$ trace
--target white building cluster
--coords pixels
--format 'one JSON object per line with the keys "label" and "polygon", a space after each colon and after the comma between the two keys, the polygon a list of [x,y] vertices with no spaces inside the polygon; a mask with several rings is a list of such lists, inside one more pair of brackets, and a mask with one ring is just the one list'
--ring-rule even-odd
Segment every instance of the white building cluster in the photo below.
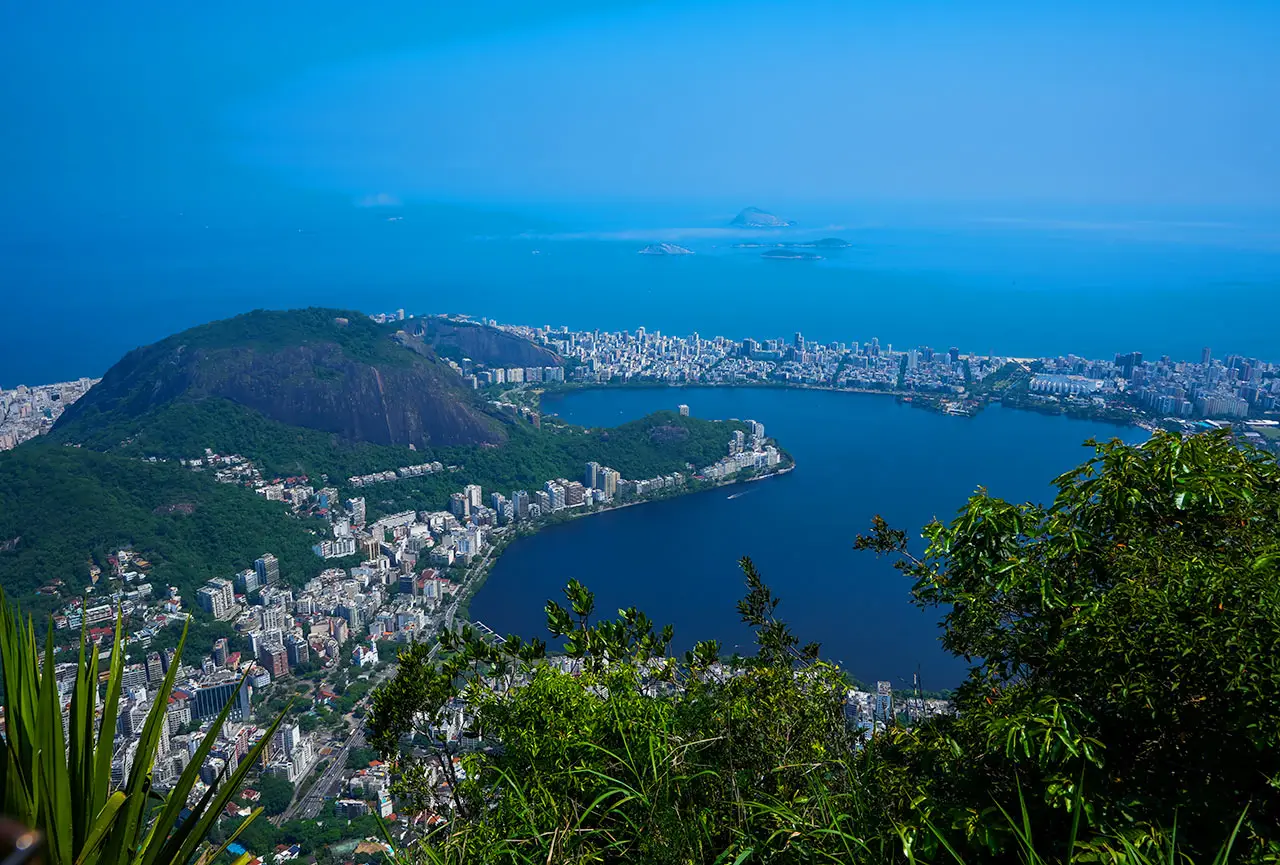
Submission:
{"label": "white building cluster", "polygon": [[11,390],[0,389],[0,451],[10,449],[25,441],[48,432],[67,406],[78,400],[100,379],[81,378],[74,381],[30,387],[25,385],[20,385]]}

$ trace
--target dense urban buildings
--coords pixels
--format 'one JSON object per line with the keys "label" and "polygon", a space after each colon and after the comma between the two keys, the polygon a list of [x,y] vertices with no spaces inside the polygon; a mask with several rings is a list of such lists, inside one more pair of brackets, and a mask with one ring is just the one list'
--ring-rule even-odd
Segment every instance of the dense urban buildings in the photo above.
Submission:
{"label": "dense urban buildings", "polygon": [[[1232,354],[1217,359],[1207,347],[1196,361],[1144,358],[1141,352],[1118,353],[1111,359],[1091,359],[1075,355],[1028,358],[962,353],[956,346],[943,350],[924,345],[897,349],[878,340],[818,343],[796,332],[791,339],[739,339],[671,336],[637,327],[636,332],[574,331],[566,328],[512,326],[490,323],[556,350],[569,361],[567,381],[596,384],[648,382],[675,384],[784,384],[858,391],[926,394],[959,402],[1011,363],[1027,372],[1029,394],[1046,399],[1081,398],[1101,405],[1117,403],[1154,414],[1182,418],[1246,418],[1276,409],[1280,398],[1280,367],[1276,363]],[[501,383],[502,377],[479,373],[481,383]]]}
{"label": "dense urban buildings", "polygon": [[10,449],[27,440],[48,432],[67,405],[72,404],[91,388],[99,379],[82,378],[75,381],[30,387],[21,384],[12,390],[0,389],[0,450]]}

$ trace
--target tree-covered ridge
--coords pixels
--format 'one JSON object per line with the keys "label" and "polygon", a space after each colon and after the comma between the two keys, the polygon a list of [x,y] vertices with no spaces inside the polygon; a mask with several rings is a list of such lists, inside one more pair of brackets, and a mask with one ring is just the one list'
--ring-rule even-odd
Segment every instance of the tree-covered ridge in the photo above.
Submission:
{"label": "tree-covered ridge", "polygon": [[[267,478],[308,475],[317,488],[327,481],[346,495],[366,495],[371,516],[403,510],[438,510],[448,506],[449,496],[471,482],[508,495],[515,489],[536,489],[551,478],[579,479],[588,460],[612,466],[629,478],[642,479],[709,464],[724,455],[729,437],[742,423],[708,421],[664,411],[614,428],[590,430],[551,422],[539,429],[513,420],[508,441],[501,447],[455,447],[420,450],[347,441],[337,436],[280,423],[224,399],[169,406],[143,417],[142,430],[106,453],[39,440],[0,455],[0,582],[17,597],[35,601],[34,591],[58,578],[72,595],[86,585],[91,562],[105,568],[107,555],[129,546],[154,560],[156,589],[175,584],[189,601],[195,588],[209,577],[229,577],[267,550],[279,556],[284,577],[297,583],[317,573],[324,563],[309,548],[329,529],[322,521],[296,519],[283,504],[268,502],[244,487],[215,483],[211,475],[181,467],[176,460],[203,455],[205,448],[250,457]],[[456,469],[359,489],[346,483],[350,476],[436,459]],[[120,432],[107,426],[99,431],[104,446]]]}
{"label": "tree-covered ridge", "polygon": [[549,418],[538,428],[513,420],[507,443],[498,448],[444,447],[416,449],[345,440],[340,436],[281,423],[226,400],[212,399],[164,407],[125,427],[101,426],[88,439],[92,445],[126,455],[176,460],[201,455],[206,448],[250,457],[266,476],[328,475],[331,483],[341,486],[350,477],[434,459],[462,467],[464,474],[432,479],[412,479],[376,490],[393,496],[403,489],[430,489],[432,480],[447,484],[451,493],[459,483],[479,483],[486,488],[502,490],[538,483],[557,476],[577,478],[588,460],[615,467],[624,477],[643,478],[683,469],[688,462],[700,468],[723,456],[731,434],[746,427],[737,421],[714,422],[664,411],[612,428],[585,429]]}
{"label": "tree-covered ridge", "polygon": [[232,317],[197,326],[162,340],[154,347],[167,349],[181,347],[188,351],[248,348],[257,351],[272,352],[296,346],[334,343],[350,360],[368,363],[409,364],[413,356],[390,338],[395,328],[375,322],[361,312],[333,308],[311,307],[290,310],[255,310]]}
{"label": "tree-covered ridge", "polygon": [[505,439],[505,423],[466,383],[458,372],[421,341],[402,346],[392,329],[359,314],[339,310],[310,308],[280,312],[258,311],[194,328],[129,353],[105,373],[101,381],[59,418],[54,430],[61,440],[102,448],[116,446],[143,431],[171,408],[212,399],[230,401],[283,423],[334,435],[350,441],[417,446],[498,443]]}
{"label": "tree-covered ridge", "polygon": [[[513,637],[496,644],[466,631],[444,636],[444,663],[424,644],[402,651],[398,676],[375,696],[370,740],[399,764],[401,808],[434,808],[450,817],[449,825],[400,855],[404,862],[1078,862],[1273,861],[1280,850],[1280,499],[1280,473],[1273,459],[1215,433],[1186,438],[1160,433],[1142,447],[1100,443],[1095,459],[1061,478],[1052,506],[1010,504],[978,491],[951,523],[926,526],[924,550],[880,520],[855,546],[898,557],[919,605],[940,608],[946,648],[971,661],[970,676],[955,698],[955,714],[860,731],[845,722],[845,681],[777,619],[778,601],[746,560],[747,593],[738,610],[757,633],[757,657],[720,664],[718,646],[704,642],[681,659],[666,656],[672,634],[633,609],[597,621],[590,591],[571,582],[565,604],[547,602],[549,633],[565,640],[568,662],[545,661],[546,643]],[[437,724],[462,698],[475,715],[463,738],[476,745],[458,768],[435,737]]]}
{"label": "tree-covered ridge", "polygon": [[173,463],[154,463],[45,442],[32,442],[0,455],[0,583],[13,598],[35,599],[34,590],[59,578],[71,594],[88,584],[90,563],[107,570],[107,557],[125,546],[145,553],[154,563],[150,578],[157,594],[176,584],[190,602],[194,588],[211,577],[227,577],[247,567],[266,550],[279,557],[282,571],[298,580],[317,574],[324,563],[309,549],[324,526],[294,519],[283,504],[268,502],[248,490],[214,482],[210,476],[195,473]]}

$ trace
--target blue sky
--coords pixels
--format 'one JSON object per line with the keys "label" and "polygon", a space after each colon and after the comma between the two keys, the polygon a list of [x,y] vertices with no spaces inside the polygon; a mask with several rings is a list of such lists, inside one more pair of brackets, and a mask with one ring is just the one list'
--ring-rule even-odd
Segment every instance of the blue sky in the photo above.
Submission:
{"label": "blue sky", "polygon": [[1219,208],[1275,208],[1280,199],[1280,4],[1259,2],[1130,4],[809,2],[763,3],[354,3],[96,4],[56,2],[7,5],[0,13],[0,144],[10,200],[25,214],[106,208],[132,211],[282,205],[311,196],[484,203],[593,201],[882,202],[994,202],[1179,208],[1188,213]]}

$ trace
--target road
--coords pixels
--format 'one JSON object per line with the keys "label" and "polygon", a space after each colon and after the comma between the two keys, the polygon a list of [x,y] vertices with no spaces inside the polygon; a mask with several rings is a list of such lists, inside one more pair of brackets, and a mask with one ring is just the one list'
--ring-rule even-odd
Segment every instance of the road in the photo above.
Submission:
{"label": "road", "polygon": [[[460,585],[459,591],[455,593],[454,599],[444,612],[443,625],[446,630],[451,630],[454,625],[454,620],[458,609],[464,601],[470,597],[474,583],[486,572],[486,567],[497,548],[498,544],[491,544],[485,552],[481,560],[469,568]],[[507,533],[507,528],[495,530],[494,535],[500,538]]]}
{"label": "road", "polygon": [[[328,795],[336,783],[341,782],[345,776],[347,756],[351,749],[365,746],[363,720],[350,713],[343,717],[351,725],[352,731],[338,748],[329,757],[330,762],[319,779],[313,784],[304,797],[294,799],[286,809],[272,821],[279,825],[291,819],[312,819],[318,816]],[[373,679],[369,692],[356,703],[352,711],[367,704],[371,699],[377,687],[390,673],[384,672]]]}
{"label": "road", "polygon": [[[330,762],[319,779],[314,783],[303,797],[296,797],[285,810],[272,820],[278,825],[292,819],[313,819],[319,815],[331,790],[345,778],[347,755],[352,748],[364,747],[363,720],[348,714],[346,718],[351,724],[353,730],[339,748],[329,756]],[[481,577],[495,550],[495,546],[490,545],[481,560],[469,569],[451,603],[444,613],[444,627],[449,630],[453,627],[457,611],[465,599],[469,597],[473,584]],[[361,706],[371,699],[377,684],[388,674],[384,673],[374,681],[374,688],[355,705]],[[486,627],[481,626],[491,639],[499,637]],[[431,651],[432,658],[439,651],[438,641]]]}
{"label": "road", "polygon": [[330,762],[319,779],[314,783],[304,797],[295,800],[276,820],[277,825],[292,819],[313,819],[319,815],[326,799],[335,784],[341,782],[345,776],[347,756],[352,747],[363,747],[364,741],[362,727],[357,727],[347,738],[341,747],[330,756]]}

